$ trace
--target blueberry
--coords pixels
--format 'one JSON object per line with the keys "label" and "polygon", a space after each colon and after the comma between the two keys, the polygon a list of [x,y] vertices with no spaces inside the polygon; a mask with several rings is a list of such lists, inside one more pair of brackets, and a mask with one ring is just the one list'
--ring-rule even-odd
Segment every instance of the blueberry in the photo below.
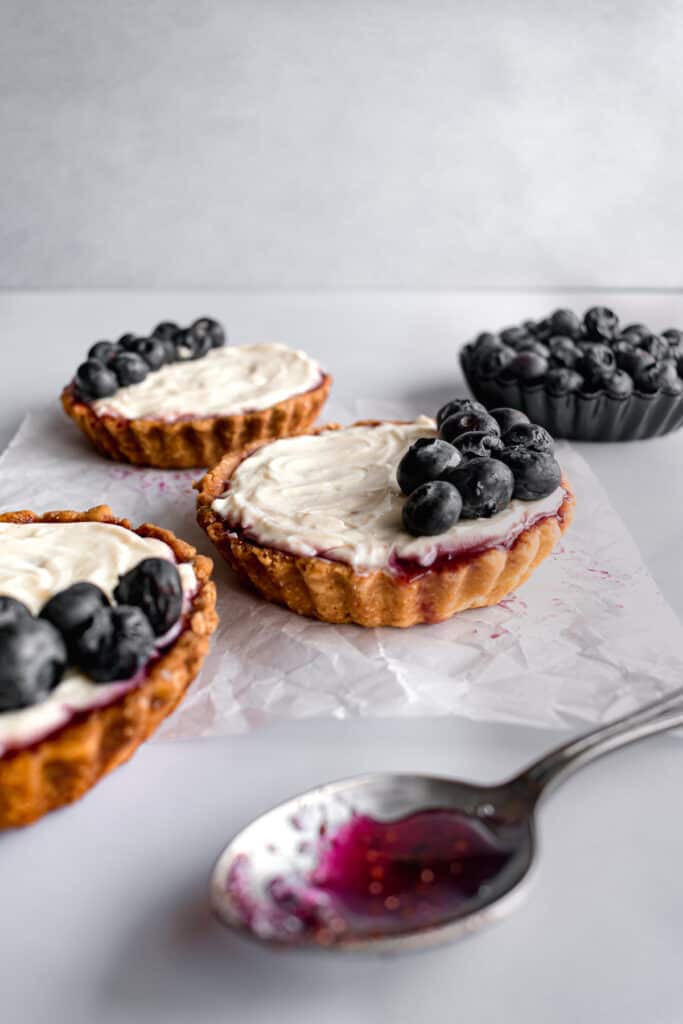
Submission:
{"label": "blueberry", "polygon": [[486,350],[480,354],[478,352],[475,357],[474,372],[482,379],[486,380],[493,379],[499,375],[512,360],[515,356],[514,350],[507,346],[500,346]]}
{"label": "blueberry", "polygon": [[22,602],[9,596],[0,596],[0,629],[15,624],[21,620],[32,617],[29,608]]}
{"label": "blueberry", "polygon": [[599,388],[603,385],[607,377],[613,373],[616,367],[615,354],[610,346],[602,343],[594,343],[585,347],[581,357],[576,365],[576,369],[584,378],[588,386],[592,388]]}
{"label": "blueberry", "polygon": [[121,350],[117,344],[109,341],[98,341],[88,350],[88,358],[97,360],[107,365],[116,354]]}
{"label": "blueberry", "polygon": [[655,365],[655,359],[651,354],[641,348],[636,348],[629,351],[622,351],[617,352],[616,357],[617,367],[622,370],[630,374],[634,379],[643,371]]}
{"label": "blueberry", "polygon": [[529,335],[526,329],[520,326],[514,326],[503,329],[500,333],[500,337],[503,343],[516,348],[523,342],[529,340]]}
{"label": "blueberry", "polygon": [[108,599],[102,590],[91,582],[80,582],[72,585],[50,598],[40,612],[40,618],[50,622],[62,635],[69,649],[76,634],[88,626],[99,609],[109,605]]}
{"label": "blueberry", "polygon": [[539,340],[532,337],[531,337],[517,345],[517,352],[533,352],[545,359],[550,358],[550,351],[548,346]]}
{"label": "blueberry", "polygon": [[678,351],[683,345],[683,331],[673,328],[669,328],[662,332],[662,337],[666,339],[671,350]]}
{"label": "blueberry", "polygon": [[614,354],[617,365],[618,366],[621,357],[625,356],[629,359],[632,354],[636,346],[635,341],[631,336],[625,337],[622,336],[612,344],[612,350]]}
{"label": "blueberry", "polygon": [[88,626],[75,637],[72,656],[75,663],[96,682],[124,681],[134,677],[147,662],[154,650],[154,632],[143,611],[137,607],[120,606],[112,608],[100,608]]}
{"label": "blueberry", "polygon": [[649,329],[646,325],[639,323],[634,323],[622,328],[620,337],[625,338],[635,344],[643,337],[647,336],[651,333]]}
{"label": "blueberry", "polygon": [[117,344],[122,349],[126,351],[130,351],[134,349],[137,339],[136,335],[127,332],[120,337]]}
{"label": "blueberry", "polygon": [[169,364],[175,362],[177,358],[176,348],[172,340],[159,338],[155,339],[162,346],[164,353],[164,363]]}
{"label": "blueberry", "polygon": [[536,323],[534,334],[539,340],[544,341],[546,340],[554,333],[551,324],[551,318],[544,318]]}
{"label": "blueberry", "polygon": [[617,333],[618,325],[618,318],[611,310],[605,307],[593,307],[584,314],[584,323],[588,336],[595,339],[610,339]]}
{"label": "blueberry", "polygon": [[180,617],[182,609],[182,586],[177,566],[169,560],[158,558],[146,558],[127,573],[120,577],[114,595],[119,604],[139,607],[145,614],[156,636],[161,636],[167,633]]}
{"label": "blueberry", "polygon": [[0,628],[0,711],[13,710],[29,706],[45,699],[60,680],[66,667],[67,655],[65,644],[59,633],[50,623],[29,616],[20,618],[13,623]]}
{"label": "blueberry", "polygon": [[531,351],[521,351],[516,356],[514,360],[508,365],[507,370],[513,378],[526,382],[531,382],[539,380],[543,378],[547,372],[548,368],[548,360],[538,353]]}
{"label": "blueberry", "polygon": [[520,446],[505,448],[498,457],[511,469],[514,479],[514,497],[523,500],[535,500],[551,494],[561,483],[561,468],[551,452],[539,451]]}
{"label": "blueberry", "polygon": [[97,359],[89,359],[79,366],[75,378],[75,383],[78,390],[83,397],[89,399],[95,399],[109,396],[115,393],[119,386],[117,376],[112,370]]}
{"label": "blueberry", "polygon": [[462,499],[456,487],[446,481],[438,480],[423,483],[409,496],[404,504],[402,514],[403,525],[406,531],[416,536],[431,536],[443,533],[456,523],[460,517],[462,508]]}
{"label": "blueberry", "polygon": [[580,358],[582,354],[582,350],[571,338],[556,336],[552,336],[549,341],[548,346],[552,363],[559,366],[573,369]]}
{"label": "blueberry", "polygon": [[440,426],[440,436],[446,441],[452,442],[453,439],[463,433],[471,431],[480,431],[500,435],[500,427],[494,418],[487,411],[471,410],[465,410],[448,417]]}
{"label": "blueberry", "polygon": [[669,353],[669,345],[666,339],[654,334],[650,334],[640,339],[638,343],[638,347],[643,350],[650,353],[656,360],[664,359]]}
{"label": "blueberry", "polygon": [[156,370],[160,368],[169,361],[169,353],[172,352],[174,357],[175,352],[172,346],[167,347],[161,339],[155,338],[140,338],[134,351],[142,358],[151,370]]}
{"label": "blueberry", "polygon": [[679,394],[681,389],[681,382],[674,363],[668,361],[659,364],[655,364],[640,371],[634,378],[635,389],[641,393],[653,394],[661,389],[670,394]]}
{"label": "blueberry", "polygon": [[151,336],[163,340],[172,340],[179,328],[175,322],[166,321],[158,324],[157,325],[152,332]]}
{"label": "blueberry", "polygon": [[553,334],[562,336],[570,339],[578,337],[581,331],[581,323],[579,318],[572,310],[566,309],[558,309],[552,315],[550,319],[550,324]]}
{"label": "blueberry", "polygon": [[463,458],[484,457],[495,457],[495,452],[503,447],[500,437],[496,435],[480,431],[469,431],[460,435],[453,440],[452,444],[460,453]]}
{"label": "blueberry", "polygon": [[457,468],[448,472],[447,479],[459,490],[462,500],[462,518],[470,519],[493,516],[507,507],[512,497],[514,482],[512,474],[508,467],[496,458],[484,457],[477,457],[463,461]]}
{"label": "blueberry", "polygon": [[116,375],[119,386],[123,387],[132,385],[140,382],[147,377],[149,370],[147,363],[137,353],[130,351],[125,351],[116,356],[112,361],[111,369]]}
{"label": "blueberry", "polygon": [[483,351],[495,347],[500,346],[502,343],[498,335],[491,332],[482,332],[474,339],[473,346],[477,352]]}
{"label": "blueberry", "polygon": [[431,480],[438,479],[444,470],[457,464],[460,460],[458,452],[452,445],[438,438],[425,437],[420,438],[411,445],[400,460],[397,471],[397,481],[404,494],[409,495],[420,485]]}
{"label": "blueberry", "polygon": [[226,337],[225,330],[219,322],[210,318],[203,317],[197,320],[193,323],[190,329],[191,334],[196,340],[208,338],[210,348],[216,348],[224,346],[226,342]]}
{"label": "blueberry", "polygon": [[501,434],[505,433],[514,425],[518,423],[529,423],[529,417],[522,411],[514,408],[506,407],[501,407],[489,411],[491,415],[499,425]]}
{"label": "blueberry", "polygon": [[548,394],[558,397],[570,394],[581,389],[584,383],[583,377],[578,373],[572,369],[562,366],[550,368],[545,379],[545,387]]}
{"label": "blueberry", "polygon": [[605,382],[605,388],[608,395],[614,398],[627,398],[632,394],[634,385],[632,377],[624,370],[617,369]]}
{"label": "blueberry", "polygon": [[438,428],[447,419],[456,414],[467,410],[472,411],[487,412],[484,405],[472,399],[466,398],[454,399],[444,404],[438,411],[436,417],[436,421]]}
{"label": "blueberry", "polygon": [[547,430],[539,425],[531,423],[520,423],[512,426],[503,436],[503,442],[506,448],[520,446],[528,448],[533,450],[551,452],[555,449],[553,439]]}
{"label": "blueberry", "polygon": [[172,340],[175,350],[176,356],[176,360],[180,361],[184,361],[195,358],[195,348],[193,340],[190,336],[189,329],[182,329],[175,332]]}

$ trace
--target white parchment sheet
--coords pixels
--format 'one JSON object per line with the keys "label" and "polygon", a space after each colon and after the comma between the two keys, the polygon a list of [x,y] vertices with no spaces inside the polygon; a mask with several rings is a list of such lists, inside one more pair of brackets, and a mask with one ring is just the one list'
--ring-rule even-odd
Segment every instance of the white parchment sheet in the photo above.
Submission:
{"label": "white parchment sheet", "polygon": [[[159,732],[160,737],[198,737],[245,731],[285,718],[315,717],[456,715],[546,726],[600,722],[677,686],[683,678],[683,628],[658,591],[622,521],[586,462],[567,443],[560,443],[557,454],[577,496],[577,515],[559,547],[520,590],[497,607],[463,613],[446,623],[403,630],[330,625],[298,617],[287,610],[269,605],[238,585],[226,565],[216,564],[220,622],[206,666],[184,701]],[[202,473],[139,469],[101,459],[57,408],[29,415],[0,462],[0,509],[30,508],[38,512],[59,508],[83,509],[104,502],[137,525],[146,520],[166,526],[210,555],[214,550],[195,522],[193,483]],[[334,411],[345,422],[367,415],[400,415],[402,410],[382,402],[358,401],[353,409]]]}

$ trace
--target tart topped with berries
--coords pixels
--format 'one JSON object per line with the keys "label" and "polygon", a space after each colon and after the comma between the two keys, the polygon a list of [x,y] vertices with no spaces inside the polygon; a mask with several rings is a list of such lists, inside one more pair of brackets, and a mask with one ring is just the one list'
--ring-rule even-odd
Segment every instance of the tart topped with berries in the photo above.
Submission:
{"label": "tart topped with berries", "polygon": [[56,512],[40,517],[26,511],[0,515],[0,828],[26,824],[50,810],[77,799],[106,772],[128,758],[180,700],[201,666],[217,620],[210,562],[172,534],[148,524],[134,531],[126,520],[117,520],[105,505],[84,513]]}
{"label": "tart topped with berries", "polygon": [[683,331],[671,327],[658,334],[640,322],[622,326],[615,312],[605,307],[591,307],[582,318],[569,309],[560,309],[544,320],[530,320],[497,332],[483,332],[461,351],[461,363],[469,385],[476,398],[488,406],[506,405],[521,409],[555,436],[587,440],[621,440],[640,439],[667,433],[683,424]]}
{"label": "tart topped with berries", "polygon": [[462,610],[496,603],[521,584],[549,553],[571,520],[574,498],[553,454],[553,438],[518,411],[504,407],[489,414],[478,402],[458,398],[439,411],[436,422],[423,416],[411,423],[363,422],[345,428],[330,426],[311,434],[253,446],[225,457],[198,485],[198,520],[226,560],[267,599],[328,622],[402,626],[441,621]]}
{"label": "tart topped with berries", "polygon": [[118,342],[101,341],[94,344],[61,397],[66,413],[78,424],[101,454],[113,459],[162,468],[188,468],[213,464],[225,451],[238,449],[250,441],[286,436],[306,430],[315,419],[328,394],[332,380],[309,355],[278,343],[228,346],[222,325],[209,318],[201,318],[184,330],[170,322],[159,323],[148,338],[125,334]]}

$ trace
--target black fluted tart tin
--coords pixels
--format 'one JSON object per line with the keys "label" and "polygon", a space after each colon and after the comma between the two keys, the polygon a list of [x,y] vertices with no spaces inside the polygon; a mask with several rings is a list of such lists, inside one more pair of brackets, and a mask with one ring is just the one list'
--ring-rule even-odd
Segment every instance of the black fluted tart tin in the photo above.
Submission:
{"label": "black fluted tart tin", "polygon": [[[465,377],[474,397],[489,409],[508,407],[521,410],[532,423],[539,423],[554,436],[585,441],[628,441],[660,436],[683,426],[683,392],[679,386],[678,391],[661,387],[653,393],[640,390],[636,387],[628,396],[615,396],[602,387],[594,391],[572,390],[558,395],[548,388],[545,379],[525,380],[503,373],[497,377],[480,376],[475,366],[476,341],[461,348],[460,359]],[[598,313],[613,315],[610,310],[596,309]],[[679,361],[679,376],[683,376]]]}
{"label": "black fluted tart tin", "polygon": [[554,437],[585,441],[623,441],[644,439],[662,435],[683,426],[683,394],[674,395],[663,392],[646,394],[635,391],[627,398],[614,398],[603,391],[590,395],[575,393],[559,396],[548,394],[543,383],[531,384],[515,381],[482,380],[472,372],[469,346],[465,346],[460,355],[461,365],[469,387],[475,398],[489,408],[505,406],[520,409],[528,415],[531,422],[544,426]]}

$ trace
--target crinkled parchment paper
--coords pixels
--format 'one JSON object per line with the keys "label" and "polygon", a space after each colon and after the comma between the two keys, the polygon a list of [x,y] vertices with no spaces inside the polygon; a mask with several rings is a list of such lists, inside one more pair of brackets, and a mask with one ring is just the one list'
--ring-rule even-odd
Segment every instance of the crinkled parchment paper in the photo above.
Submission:
{"label": "crinkled parchment paper", "polygon": [[[158,735],[169,737],[196,737],[246,731],[280,719],[314,716],[417,716],[453,714],[545,726],[597,722],[660,695],[683,679],[683,629],[648,574],[634,542],[586,462],[566,443],[558,445],[558,455],[577,495],[577,515],[559,547],[521,590],[496,607],[463,613],[446,623],[403,630],[334,626],[302,618],[264,602],[238,585],[226,565],[216,563],[221,621],[206,665],[184,701]],[[0,463],[0,508],[30,508],[40,512],[58,508],[82,509],[104,502],[137,525],[148,520],[169,528],[210,555],[213,549],[195,522],[192,483],[201,473],[138,469],[100,459],[57,409],[28,415]],[[342,418],[349,421],[363,415],[398,415],[402,411],[385,403],[360,402]]]}

